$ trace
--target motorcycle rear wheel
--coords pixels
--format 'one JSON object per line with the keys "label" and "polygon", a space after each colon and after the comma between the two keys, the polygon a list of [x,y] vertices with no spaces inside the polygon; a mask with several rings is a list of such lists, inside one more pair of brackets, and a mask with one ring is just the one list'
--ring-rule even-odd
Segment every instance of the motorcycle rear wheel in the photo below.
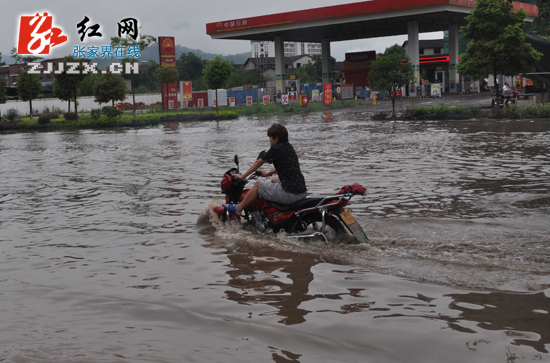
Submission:
{"label": "motorcycle rear wheel", "polygon": [[[330,240],[337,243],[356,243],[345,227],[342,223],[337,217],[333,216],[325,216],[325,222],[326,226],[324,235]],[[322,218],[320,214],[317,213],[310,215],[307,221],[307,225],[317,231],[320,231],[322,227]]]}

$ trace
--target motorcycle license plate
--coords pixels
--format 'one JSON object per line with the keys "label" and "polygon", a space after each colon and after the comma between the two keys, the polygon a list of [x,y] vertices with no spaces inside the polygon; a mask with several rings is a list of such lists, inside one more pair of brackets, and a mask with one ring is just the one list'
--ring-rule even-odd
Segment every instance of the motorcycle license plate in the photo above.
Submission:
{"label": "motorcycle license plate", "polygon": [[346,210],[341,213],[340,214],[340,218],[341,217],[343,221],[350,230],[355,237],[361,242],[365,243],[369,240],[368,239],[364,231],[357,221],[356,221],[351,212]]}
{"label": "motorcycle license plate", "polygon": [[347,211],[345,211],[340,214],[340,215],[344,221],[344,223],[348,226],[349,226],[354,223],[356,223],[356,221],[351,212]]}

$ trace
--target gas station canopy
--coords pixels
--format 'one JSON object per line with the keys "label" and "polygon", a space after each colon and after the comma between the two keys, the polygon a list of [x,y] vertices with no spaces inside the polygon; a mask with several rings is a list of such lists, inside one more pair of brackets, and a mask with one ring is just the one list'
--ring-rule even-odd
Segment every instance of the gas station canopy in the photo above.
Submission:
{"label": "gas station canopy", "polygon": [[[461,25],[467,24],[465,18],[476,4],[475,0],[373,0],[368,1],[253,17],[214,22],[206,24],[207,34],[216,39],[260,40],[271,41],[277,36],[281,36],[285,41],[307,42],[338,41],[382,37],[407,34],[407,24],[412,21],[418,22],[420,33],[447,30],[450,24]],[[528,15],[528,21],[532,21],[538,14],[537,6],[514,1],[514,9],[524,8]]]}

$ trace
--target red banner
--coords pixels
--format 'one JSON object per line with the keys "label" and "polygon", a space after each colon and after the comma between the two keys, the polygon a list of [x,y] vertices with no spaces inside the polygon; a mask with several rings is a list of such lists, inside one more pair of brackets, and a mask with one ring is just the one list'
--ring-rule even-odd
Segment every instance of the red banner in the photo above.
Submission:
{"label": "red banner", "polygon": [[324,84],[324,105],[327,106],[331,105],[332,103],[332,84],[328,83]]}
{"label": "red banner", "polygon": [[192,82],[190,81],[184,81],[183,83],[182,81],[183,89],[183,98],[186,100],[191,100],[193,95],[192,94]]}

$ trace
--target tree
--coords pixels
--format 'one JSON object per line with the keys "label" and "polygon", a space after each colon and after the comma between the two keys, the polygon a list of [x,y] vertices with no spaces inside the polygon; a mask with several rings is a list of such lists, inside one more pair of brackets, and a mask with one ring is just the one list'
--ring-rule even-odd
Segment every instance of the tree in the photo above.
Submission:
{"label": "tree", "polygon": [[168,97],[168,84],[172,83],[177,82],[178,78],[178,74],[177,70],[173,67],[171,66],[167,66],[163,65],[158,68],[155,72],[155,76],[161,85],[167,85],[166,90],[166,100]]}
{"label": "tree", "polygon": [[6,65],[6,62],[2,61],[2,52],[0,52],[0,66],[2,66]]}
{"label": "tree", "polygon": [[[314,82],[320,82],[322,79],[322,55],[312,55],[312,61],[304,65],[300,68],[298,73],[301,75],[301,80],[304,75],[308,75]],[[333,69],[336,62],[335,58],[331,56],[330,59],[331,65],[331,69]]]}
{"label": "tree", "polygon": [[[458,73],[477,78],[484,77],[489,74],[493,74],[494,80],[496,85],[498,74],[512,76],[522,73],[527,73],[534,70],[534,63],[540,60],[541,54],[534,49],[530,44],[525,42],[524,21],[527,15],[524,9],[513,11],[513,4],[511,0],[478,0],[476,6],[467,18],[468,22],[466,26],[461,27],[461,32],[463,37],[470,40],[465,53],[461,54],[461,60],[457,66]],[[497,87],[497,97],[500,91]]]}
{"label": "tree", "polygon": [[[254,70],[244,70],[242,66],[240,70],[233,72],[228,80],[225,84],[226,88],[238,87],[249,84],[256,84],[258,81],[258,73]],[[261,76],[261,81],[267,81],[266,77]],[[195,84],[193,84],[193,88],[196,89]]]}
{"label": "tree", "polygon": [[26,56],[19,55],[17,52],[17,48],[13,47],[11,51],[11,56],[15,61],[15,63],[24,63],[35,62],[35,61],[43,59],[42,57],[32,55]]}
{"label": "tree", "polygon": [[63,101],[67,101],[68,103],[68,112],[72,111],[71,110],[71,99],[72,101],[74,95],[73,90],[69,88],[64,86],[60,79],[56,77],[54,77],[53,84],[53,92],[54,96]]}
{"label": "tree", "polygon": [[[143,50],[148,47],[152,44],[156,44],[157,42],[156,38],[150,35],[140,35],[139,40],[135,40],[129,37],[111,37],[111,46],[137,47],[139,49],[140,55]],[[130,76],[131,82],[131,89],[133,101],[133,108],[134,120],[136,117],[136,108],[134,83],[134,72],[133,70]],[[134,63],[137,59],[133,57],[129,57],[122,60],[125,62],[130,62]]]}
{"label": "tree", "polygon": [[146,64],[146,66],[140,69],[140,73],[136,77],[139,87],[144,86],[148,90],[154,92],[158,91],[159,89],[158,81],[155,76],[155,71],[159,68],[159,64],[153,60],[149,60]]}
{"label": "tree", "polygon": [[204,70],[204,81],[208,87],[215,89],[216,99],[216,112],[218,112],[217,92],[218,88],[221,88],[231,76],[233,67],[231,65],[229,61],[224,59],[217,55],[212,61],[208,61],[206,68]]}
{"label": "tree", "polygon": [[1,77],[0,78],[0,104],[3,104],[7,102],[8,98],[6,92],[7,82],[5,78]]}
{"label": "tree", "polygon": [[404,48],[398,44],[395,44],[387,48],[383,54],[384,55],[399,54],[404,60],[407,56],[405,48]]}
{"label": "tree", "polygon": [[536,4],[538,7],[538,16],[535,22],[538,28],[542,28],[543,34],[549,37],[550,33],[550,21],[549,23],[550,15],[550,0],[536,0]]}
{"label": "tree", "polygon": [[207,61],[194,54],[194,53],[189,52],[187,53],[183,53],[176,62],[176,66],[179,74],[179,80],[184,81],[194,81],[201,77],[203,73],[203,69],[206,67]]}
{"label": "tree", "polygon": [[102,103],[106,103],[111,101],[113,106],[115,101],[124,101],[126,98],[126,83],[124,79],[121,75],[117,75],[110,73],[102,74],[96,81],[93,87],[93,93],[95,98],[95,102]]}
{"label": "tree", "polygon": [[312,74],[307,67],[307,63],[306,65],[292,71],[287,75],[292,75],[296,76],[300,81],[302,83],[316,83],[320,82],[321,78],[317,75],[316,74]]}
{"label": "tree", "polygon": [[[54,74],[54,82],[57,81],[58,93],[66,96],[70,94],[69,99],[73,98],[76,118],[78,121],[78,104],[77,100],[78,96],[78,91],[84,79],[89,74],[83,73],[84,67],[81,63],[76,69],[78,72],[78,74],[71,74],[67,73],[68,68],[67,63],[72,62],[79,63],[73,56],[68,56],[64,58],[64,65],[65,73]],[[59,97],[60,99],[64,100],[64,98]]]}
{"label": "tree", "polygon": [[101,74],[90,74],[86,77],[85,77],[79,89],[79,96],[92,96],[94,95],[93,90],[95,83],[101,76]]}
{"label": "tree", "polygon": [[31,120],[33,120],[33,115],[32,100],[38,97],[42,92],[42,86],[40,81],[37,75],[30,74],[26,71],[19,71],[19,79],[17,83],[17,91],[20,98],[24,101],[29,101],[30,113]]}
{"label": "tree", "polygon": [[387,48],[384,54],[379,55],[377,59],[373,61],[369,75],[369,87],[378,90],[387,90],[390,94],[392,102],[392,113],[395,117],[395,96],[394,89],[400,88],[415,80],[414,68],[410,63],[410,59],[406,56],[404,56],[404,52],[397,51],[396,46],[399,47],[398,45],[394,45],[394,46]]}

